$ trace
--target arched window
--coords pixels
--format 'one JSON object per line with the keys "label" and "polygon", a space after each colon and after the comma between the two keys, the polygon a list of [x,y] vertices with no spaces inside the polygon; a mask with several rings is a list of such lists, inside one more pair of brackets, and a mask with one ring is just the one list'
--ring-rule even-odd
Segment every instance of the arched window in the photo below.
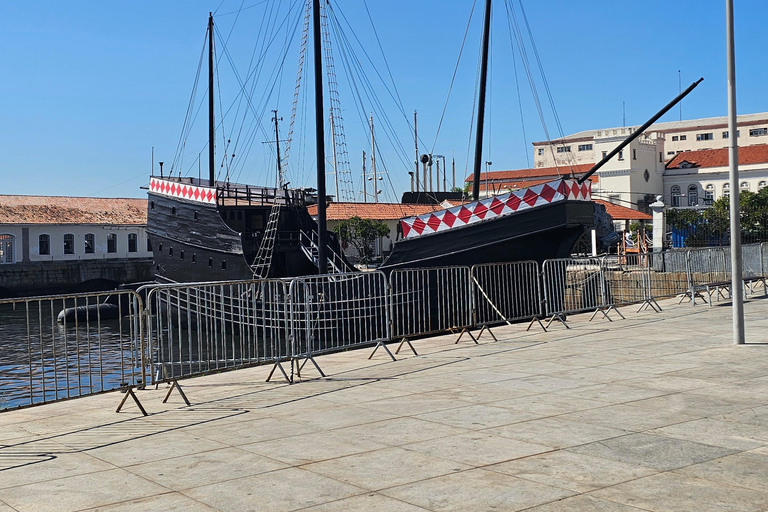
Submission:
{"label": "arched window", "polygon": [[65,255],[69,255],[74,254],[74,234],[65,234],[63,238],[64,245],[63,249]]}
{"label": "arched window", "polygon": [[760,181],[758,184],[758,190],[761,190],[767,186],[768,186],[768,183],[765,181]]}
{"label": "arched window", "polygon": [[107,252],[110,253],[116,253],[117,251],[117,234],[113,233],[109,233],[108,235],[107,233]]}
{"label": "arched window", "polygon": [[696,206],[698,203],[698,188],[695,184],[691,184],[688,188],[688,206]]}
{"label": "arched window", "polygon": [[730,195],[730,185],[729,183],[725,183],[724,185],[723,183],[723,196],[725,197],[729,197]]}
{"label": "arched window", "polygon": [[38,255],[50,255],[50,235],[46,234],[40,234],[38,240]]}
{"label": "arched window", "polygon": [[84,237],[84,252],[87,254],[93,254],[95,251],[95,235],[92,233],[87,233]]}
{"label": "arched window", "polygon": [[679,207],[680,205],[680,195],[681,195],[679,186],[676,185],[671,187],[671,206],[674,207]]}
{"label": "arched window", "polygon": [[0,264],[11,264],[15,263],[15,255],[14,248],[15,236],[10,234],[0,234]]}
{"label": "arched window", "polygon": [[137,252],[137,234],[135,233],[129,233],[128,236],[128,252]]}
{"label": "arched window", "polygon": [[741,191],[749,191],[750,187],[748,182],[744,181],[745,182],[741,182],[740,187]]}

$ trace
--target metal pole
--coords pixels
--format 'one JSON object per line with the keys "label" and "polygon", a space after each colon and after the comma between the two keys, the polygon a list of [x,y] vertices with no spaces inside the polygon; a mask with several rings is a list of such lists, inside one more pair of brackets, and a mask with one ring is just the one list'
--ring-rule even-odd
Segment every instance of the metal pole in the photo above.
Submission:
{"label": "metal pole", "polygon": [[209,53],[208,57],[209,73],[208,106],[209,112],[209,186],[215,186],[215,153],[214,149],[215,145],[214,98],[214,79],[213,56],[213,38],[214,38],[212,13],[209,13],[208,33],[209,39]]}
{"label": "metal pole", "polygon": [[733,0],[726,0],[727,44],[727,58],[729,130],[729,173],[731,193],[730,198],[731,269],[732,283],[732,305],[733,339],[735,344],[745,344],[745,333],[743,299],[742,263],[741,240],[738,161],[737,113],[736,104],[734,32],[733,13]]}
{"label": "metal pole", "polygon": [[476,141],[474,167],[473,188],[473,201],[479,200],[480,176],[482,168],[482,158],[483,128],[486,90],[487,74],[488,52],[491,8],[491,0],[486,0],[484,18],[484,27],[482,41],[482,47],[480,77],[478,103],[478,114],[476,132]]}
{"label": "metal pole", "polygon": [[371,165],[373,181],[373,191],[374,203],[378,203],[378,187],[376,171],[375,160],[375,146],[374,133],[373,116],[371,113],[370,118],[371,144],[371,157],[372,163]]}
{"label": "metal pole", "polygon": [[362,166],[363,194],[363,202],[367,204],[367,200],[366,177],[366,155],[365,151],[362,151]]}
{"label": "metal pole", "polygon": [[420,190],[419,183],[419,153],[418,149],[417,126],[417,112],[418,111],[414,110],[414,130],[415,152],[415,157],[416,155],[415,164],[416,190],[417,194]]}
{"label": "metal pole", "polygon": [[314,77],[315,93],[316,150],[318,210],[318,274],[327,274],[327,231],[326,208],[326,180],[324,142],[324,119],[322,73],[321,63],[322,59],[322,52],[320,28],[320,11],[319,0],[312,0],[313,14]]}

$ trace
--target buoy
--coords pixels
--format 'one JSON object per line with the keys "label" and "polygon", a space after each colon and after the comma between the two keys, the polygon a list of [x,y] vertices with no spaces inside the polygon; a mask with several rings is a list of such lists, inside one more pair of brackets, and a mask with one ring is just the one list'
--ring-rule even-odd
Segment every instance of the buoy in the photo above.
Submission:
{"label": "buoy", "polygon": [[116,304],[102,303],[90,305],[66,308],[59,313],[57,319],[59,323],[79,321],[94,321],[98,319],[115,319],[119,317],[120,313],[120,309]]}

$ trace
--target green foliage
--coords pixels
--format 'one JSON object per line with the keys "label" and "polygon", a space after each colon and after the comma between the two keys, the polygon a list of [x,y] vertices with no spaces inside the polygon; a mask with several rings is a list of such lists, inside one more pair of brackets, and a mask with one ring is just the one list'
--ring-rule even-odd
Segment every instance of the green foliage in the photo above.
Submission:
{"label": "green foliage", "polygon": [[383,237],[389,235],[389,227],[382,221],[367,219],[363,219],[358,216],[354,216],[349,219],[342,221],[336,226],[333,229],[341,242],[349,244],[355,247],[363,263],[368,263],[373,255],[373,245],[377,238]]}

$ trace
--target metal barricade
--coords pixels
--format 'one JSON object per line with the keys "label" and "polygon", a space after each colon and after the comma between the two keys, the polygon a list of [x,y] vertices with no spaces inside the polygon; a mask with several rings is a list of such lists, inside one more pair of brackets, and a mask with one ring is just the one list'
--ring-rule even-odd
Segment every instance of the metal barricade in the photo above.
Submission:
{"label": "metal barricade", "polygon": [[0,409],[43,403],[132,386],[139,386],[146,382],[145,369],[142,364],[144,351],[141,319],[142,299],[134,291],[122,291],[60,295],[0,300],[0,338],[5,344],[0,357]]}
{"label": "metal barricade", "polygon": [[762,244],[757,243],[755,244],[748,244],[742,245],[743,275],[744,278],[762,277],[764,276],[762,261]]}
{"label": "metal barricade", "polygon": [[475,313],[474,321],[476,328],[506,322],[536,318],[542,315],[542,304],[539,267],[536,261],[523,261],[508,263],[495,263],[476,265],[471,268],[471,275],[475,293],[474,297]]}
{"label": "metal barricade", "polygon": [[614,307],[632,304],[642,304],[641,308],[648,306],[654,307],[650,293],[650,276],[652,261],[647,253],[627,254],[606,256],[601,259],[605,305]]}
{"label": "metal barricade", "polygon": [[445,267],[393,270],[389,277],[391,300],[392,337],[396,339],[406,339],[412,337],[449,331],[463,332],[472,326],[472,301],[471,272],[469,267]]}
{"label": "metal barricade", "polygon": [[147,293],[146,330],[154,366],[153,383],[223,370],[288,360],[292,356],[288,283],[282,280],[253,280],[249,281],[230,281],[154,286]]}
{"label": "metal barricade", "polygon": [[659,299],[676,297],[680,295],[685,296],[690,290],[688,278],[687,250],[673,250],[662,252],[653,252],[646,255],[649,263],[647,277],[648,296],[657,310],[661,309],[655,301]]}
{"label": "metal barricade", "polygon": [[558,320],[564,323],[564,316],[568,314],[589,311],[603,311],[611,306],[605,301],[605,292],[600,259],[594,258],[587,258],[579,259],[566,258],[545,260],[542,267],[544,294],[545,315],[550,318],[549,325],[553,320]]}
{"label": "metal barricade", "polygon": [[715,248],[692,249],[687,252],[689,292],[691,304],[695,305],[696,298],[701,298],[711,304],[713,298],[725,297],[724,290],[730,291],[730,261],[729,252],[720,246]]}
{"label": "metal barricade", "polygon": [[382,272],[376,271],[299,277],[293,280],[290,285],[292,330],[295,341],[293,357],[301,359],[311,359],[317,365],[312,356],[381,342],[389,340],[389,298],[386,277]]}

